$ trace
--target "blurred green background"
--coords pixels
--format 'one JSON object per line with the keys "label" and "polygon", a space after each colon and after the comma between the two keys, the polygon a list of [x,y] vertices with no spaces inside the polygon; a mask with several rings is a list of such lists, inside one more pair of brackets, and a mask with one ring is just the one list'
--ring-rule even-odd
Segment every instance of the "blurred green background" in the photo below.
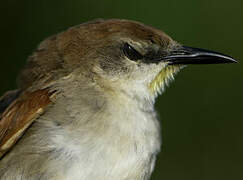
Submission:
{"label": "blurred green background", "polygon": [[[34,0],[9,0],[1,2],[0,9],[1,26],[0,33],[0,94],[10,89],[16,88],[15,81],[16,76],[27,58],[42,39],[77,24],[97,18],[122,18],[136,20],[163,30],[179,42],[185,45],[210,49],[228,54],[240,61],[243,57],[242,43],[243,39],[243,0],[237,0],[176,0],[156,0],[152,1],[144,0],[137,1],[127,0],[118,1],[110,0],[91,0],[87,1],[77,0]],[[243,63],[237,64],[215,65],[192,65],[183,70],[177,77],[175,82],[167,89],[163,96],[159,97],[156,104],[162,124],[163,148],[159,156],[152,180],[214,180],[243,179],[243,107],[242,103],[243,97]]]}

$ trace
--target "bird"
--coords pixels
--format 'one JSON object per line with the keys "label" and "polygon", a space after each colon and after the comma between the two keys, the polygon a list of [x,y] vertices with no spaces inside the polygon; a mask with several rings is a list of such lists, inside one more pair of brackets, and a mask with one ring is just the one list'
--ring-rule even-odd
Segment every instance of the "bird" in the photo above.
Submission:
{"label": "bird", "polygon": [[17,78],[17,89],[5,93],[0,100],[0,180],[20,179],[33,180],[141,180],[149,180],[154,169],[157,156],[161,148],[161,141],[160,124],[154,106],[157,97],[162,94],[177,73],[186,66],[192,64],[203,64],[236,63],[237,61],[230,56],[220,53],[203,49],[184,46],[174,40],[162,31],[136,21],[120,19],[97,19],[72,27],[41,42],[32,55],[28,57],[26,64]]}

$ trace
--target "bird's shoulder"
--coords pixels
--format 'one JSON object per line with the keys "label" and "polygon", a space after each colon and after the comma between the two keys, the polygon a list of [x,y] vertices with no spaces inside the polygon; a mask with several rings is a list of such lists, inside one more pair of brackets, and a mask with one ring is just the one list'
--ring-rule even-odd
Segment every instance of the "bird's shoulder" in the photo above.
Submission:
{"label": "bird's shoulder", "polygon": [[22,92],[18,90],[10,91],[4,94],[0,99],[0,160],[6,152],[11,148],[24,133],[29,126],[33,123],[36,118],[40,116],[44,111],[45,113],[46,107],[50,104],[52,104],[56,94],[56,91],[51,91],[47,89],[38,89],[38,90]]}

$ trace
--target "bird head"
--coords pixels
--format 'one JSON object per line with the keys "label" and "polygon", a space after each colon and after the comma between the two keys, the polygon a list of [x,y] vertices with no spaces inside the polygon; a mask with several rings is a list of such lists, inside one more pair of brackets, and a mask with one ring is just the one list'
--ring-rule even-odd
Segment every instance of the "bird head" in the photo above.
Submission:
{"label": "bird head", "polygon": [[47,81],[61,77],[76,71],[86,77],[95,80],[107,88],[116,91],[123,92],[131,96],[137,96],[149,99],[154,99],[158,94],[162,93],[165,87],[174,77],[177,72],[187,64],[202,64],[225,63],[237,62],[233,58],[216,52],[195,48],[183,46],[178,43],[161,31],[138,22],[125,20],[112,19],[110,20],[96,20],[73,27],[57,35],[53,36],[42,42],[34,54],[30,57],[26,67],[22,72],[19,78],[19,84],[26,88],[47,77]]}

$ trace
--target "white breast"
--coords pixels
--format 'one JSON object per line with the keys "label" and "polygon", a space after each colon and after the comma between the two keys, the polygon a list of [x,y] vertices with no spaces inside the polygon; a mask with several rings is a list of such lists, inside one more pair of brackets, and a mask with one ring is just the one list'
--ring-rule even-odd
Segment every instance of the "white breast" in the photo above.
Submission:
{"label": "white breast", "polygon": [[[156,154],[160,151],[160,132],[159,124],[156,118],[155,112],[151,109],[142,109],[138,107],[138,103],[129,99],[122,99],[122,102],[117,101],[117,103],[107,107],[103,110],[93,115],[89,120],[76,126],[68,126],[64,129],[60,130],[60,136],[56,136],[51,140],[56,144],[56,148],[61,150],[61,159],[64,159],[65,164],[64,175],[66,179],[75,180],[85,179],[120,180],[144,180],[149,177],[153,169]],[[84,120],[80,119],[80,123]],[[79,118],[84,118],[80,116]]]}

